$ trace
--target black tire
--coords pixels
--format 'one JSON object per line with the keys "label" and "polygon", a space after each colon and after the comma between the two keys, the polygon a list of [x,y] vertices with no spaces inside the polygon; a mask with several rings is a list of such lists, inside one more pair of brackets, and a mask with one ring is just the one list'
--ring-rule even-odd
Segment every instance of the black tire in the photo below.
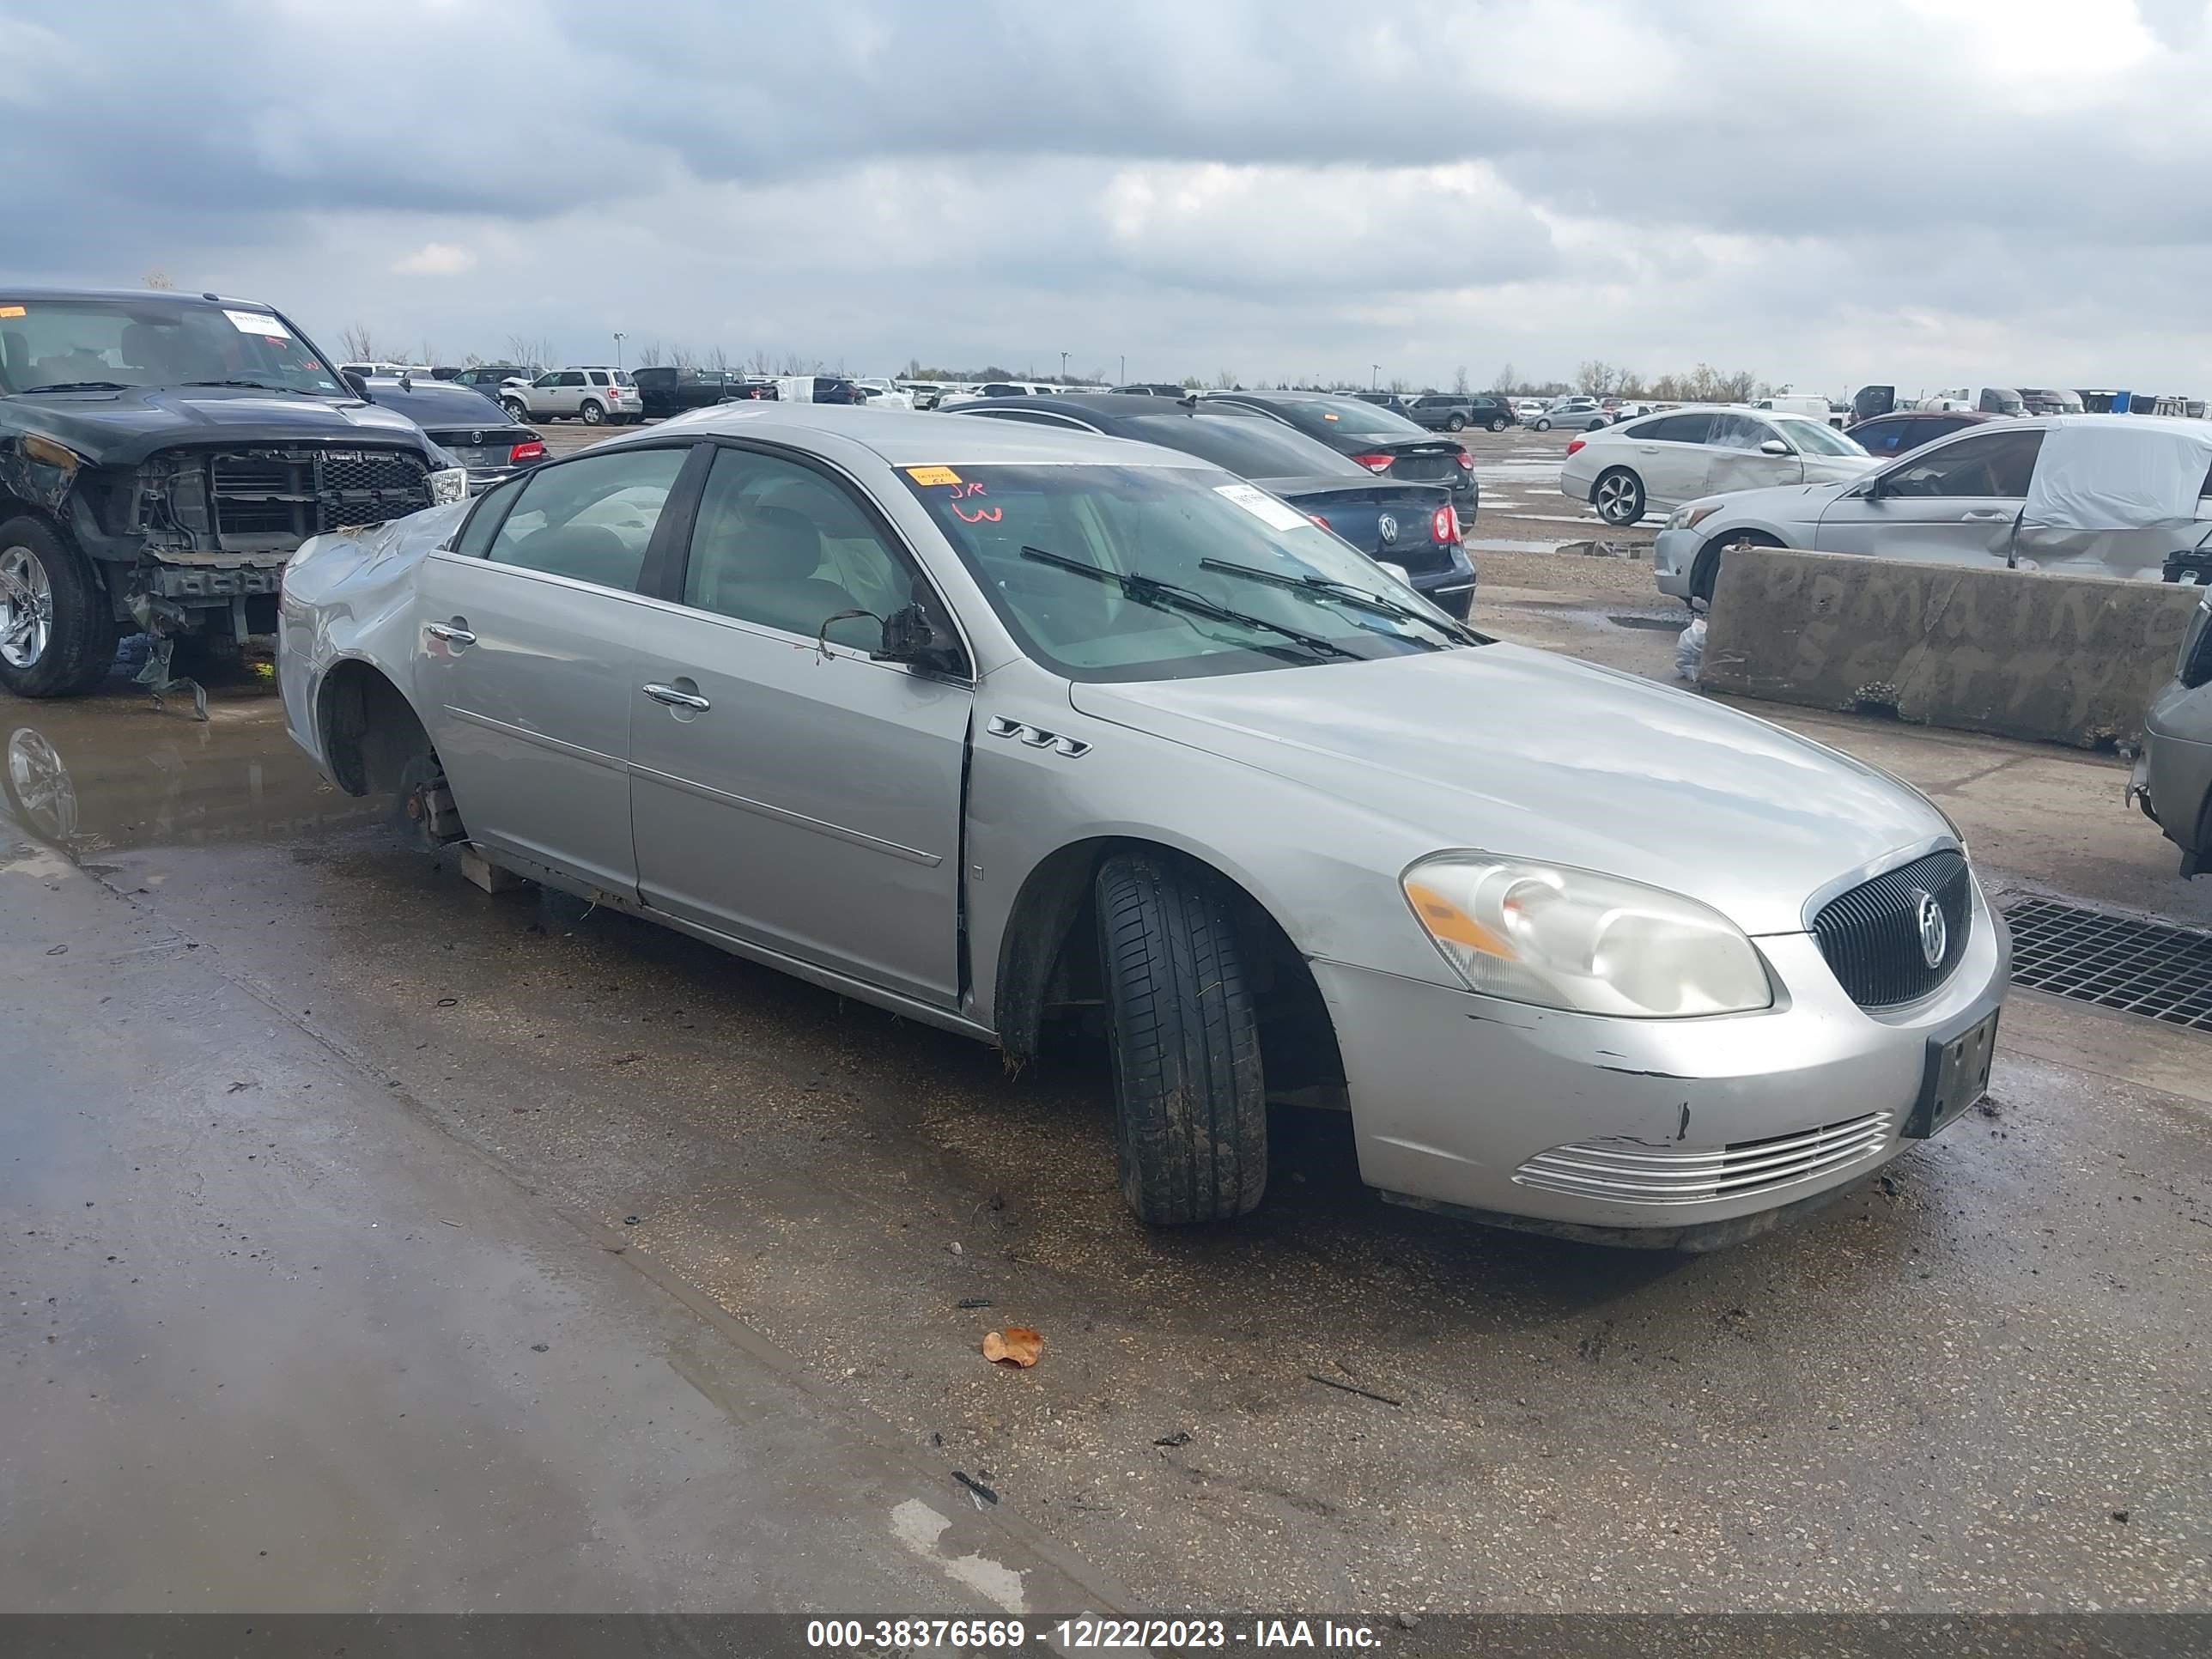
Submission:
{"label": "black tire", "polygon": [[1487,430],[1493,434],[1500,433],[1504,430],[1507,423],[1504,418],[1493,416],[1487,423]]}
{"label": "black tire", "polygon": [[1444,424],[1447,431],[1456,433],[1464,429],[1467,422],[1463,417],[1455,413],[1448,417]]}
{"label": "black tire", "polygon": [[1717,584],[1720,558],[1729,548],[1747,546],[1765,547],[1779,547],[1782,544],[1762,532],[1741,532],[1721,548],[1710,545],[1701,551],[1692,568],[1691,581],[1691,597],[1693,602],[1701,601],[1710,609]]}
{"label": "black tire", "polygon": [[604,423],[606,417],[605,410],[599,402],[587,399],[580,407],[579,416],[586,425],[596,427]]}
{"label": "black tire", "polygon": [[1610,526],[1620,528],[1635,525],[1644,517],[1647,506],[1646,492],[1638,474],[1626,467],[1614,467],[1601,474],[1593,484],[1591,500],[1600,519]]}
{"label": "black tire", "polygon": [[1593,433],[1602,429],[1611,423],[1607,416],[1601,415],[1592,418],[1586,426],[1585,431]]}
{"label": "black tire", "polygon": [[19,555],[42,575],[52,611],[44,641],[29,660],[18,665],[0,650],[0,686],[22,698],[46,699],[81,694],[101,684],[112,664],[119,635],[106,590],[82,553],[46,521],[26,514],[0,524],[0,569]]}
{"label": "black tire", "polygon": [[1120,1179],[1126,1202],[1138,1218],[1151,1225],[1176,1225],[1231,1218],[1254,1209],[1264,1194],[1267,1175],[1267,1115],[1256,1014],[1225,890],[1218,878],[1168,854],[1134,851],[1108,857],[1097,875],[1095,890],[1117,1113]]}
{"label": "black tire", "polygon": [[1547,432],[1551,429],[1552,422],[1547,417],[1539,416],[1531,422],[1531,429],[1537,432]]}
{"label": "black tire", "polygon": [[501,399],[501,407],[516,423],[526,423],[529,417],[527,407],[518,399]]}

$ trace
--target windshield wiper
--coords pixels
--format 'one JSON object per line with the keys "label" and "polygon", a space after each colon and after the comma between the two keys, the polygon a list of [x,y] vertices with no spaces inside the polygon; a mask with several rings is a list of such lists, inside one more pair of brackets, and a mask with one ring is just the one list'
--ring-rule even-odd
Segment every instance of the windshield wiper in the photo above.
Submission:
{"label": "windshield wiper", "polygon": [[87,380],[72,382],[52,383],[23,388],[24,393],[89,391],[116,391],[133,389],[123,383],[103,380]]}
{"label": "windshield wiper", "polygon": [[1326,597],[1400,621],[1419,623],[1445,633],[1462,643],[1486,642],[1482,637],[1454,621],[1431,617],[1382,594],[1374,593],[1351,583],[1313,574],[1293,575],[1223,560],[1206,558],[1200,561],[1200,568],[1240,576],[1289,590]]}
{"label": "windshield wiper", "polygon": [[1224,605],[1188,588],[1138,573],[1121,573],[1090,562],[1025,545],[1020,549],[1021,556],[1117,586],[1130,601],[1155,609],[1174,610],[1217,621],[1275,634],[1316,653],[1338,658],[1352,658],[1357,654],[1334,641]]}
{"label": "windshield wiper", "polygon": [[230,387],[289,393],[295,395],[312,396],[315,394],[291,386],[243,379],[191,380],[177,383],[182,386],[194,387]]}

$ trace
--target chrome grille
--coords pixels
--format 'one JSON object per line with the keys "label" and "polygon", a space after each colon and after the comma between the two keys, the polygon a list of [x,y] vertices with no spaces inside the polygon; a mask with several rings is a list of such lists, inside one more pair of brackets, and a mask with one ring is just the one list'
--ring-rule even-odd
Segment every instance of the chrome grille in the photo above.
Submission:
{"label": "chrome grille", "polygon": [[[1946,850],[1928,855],[1868,881],[1829,902],[1814,918],[1812,930],[1824,957],[1845,992],[1862,1007],[1881,1008],[1914,1001],[1936,989],[1953,971],[1966,948],[1972,918],[1972,881],[1966,859],[1957,851]],[[1944,920],[1945,949],[1933,967],[1923,954],[1918,914],[1918,894],[1933,897]]]}
{"label": "chrome grille", "polygon": [[1513,1173],[1516,1184],[1570,1195],[1638,1204],[1684,1204],[1757,1194],[1844,1169],[1882,1152],[1891,1139],[1892,1114],[1877,1112],[1807,1131],[1715,1148],[1674,1148],[1620,1138],[1565,1145],[1536,1154]]}

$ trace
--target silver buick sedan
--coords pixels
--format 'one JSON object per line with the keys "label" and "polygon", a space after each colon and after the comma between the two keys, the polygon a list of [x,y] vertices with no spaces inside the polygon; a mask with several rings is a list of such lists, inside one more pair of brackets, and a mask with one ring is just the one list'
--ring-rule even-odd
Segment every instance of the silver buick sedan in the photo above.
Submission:
{"label": "silver buick sedan", "polygon": [[1751,718],[1650,683],[1486,638],[1436,610],[1298,511],[1191,456],[1110,438],[938,416],[766,403],[703,410],[516,477],[475,501],[304,544],[285,573],[280,673],[292,734],[345,791],[397,793],[425,839],[1026,1058],[1053,1019],[1103,1018],[1117,1104],[1120,1182],[1133,1211],[1156,1224],[1234,1218],[1262,1199],[1270,1103],[1349,1111],[1363,1178],[1393,1200],[1576,1237],[1688,1249],[1725,1243],[1826,1198],[1942,1128],[1984,1091],[2010,946],[1943,814],[1887,775]]}

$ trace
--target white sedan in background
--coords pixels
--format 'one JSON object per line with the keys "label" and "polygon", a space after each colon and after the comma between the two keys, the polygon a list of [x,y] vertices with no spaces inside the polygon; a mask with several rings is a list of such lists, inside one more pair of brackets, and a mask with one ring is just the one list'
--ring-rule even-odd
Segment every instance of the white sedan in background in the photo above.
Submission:
{"label": "white sedan in background", "polygon": [[1876,461],[1855,441],[1813,419],[1726,408],[1689,408],[1656,414],[1589,433],[1570,443],[1560,476],[1561,493],[1594,506],[1602,521],[1617,527],[1634,525],[1652,509],[1668,510],[1687,501],[1742,489],[1850,481],[1874,468]]}

